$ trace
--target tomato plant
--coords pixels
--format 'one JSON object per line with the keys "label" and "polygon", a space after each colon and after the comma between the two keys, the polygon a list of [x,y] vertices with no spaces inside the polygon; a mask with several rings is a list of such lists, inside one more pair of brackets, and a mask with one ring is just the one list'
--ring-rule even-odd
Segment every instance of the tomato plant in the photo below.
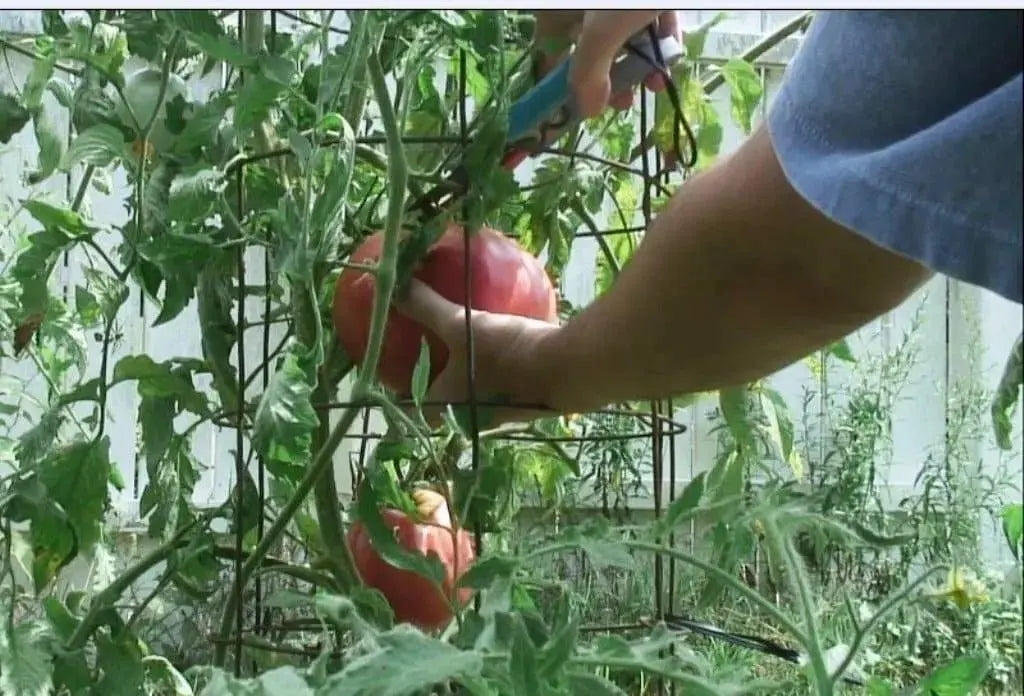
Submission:
{"label": "tomato plant", "polygon": [[[552,322],[557,321],[557,306],[554,288],[542,264],[512,239],[487,226],[469,236],[469,269],[466,263],[464,227],[451,223],[438,241],[429,249],[413,275],[452,302],[466,303],[465,273],[471,273],[471,307],[485,311],[514,314]],[[393,309],[389,315],[378,370],[380,382],[403,396],[410,395],[411,381],[423,338],[427,339],[430,351],[431,380],[443,369],[447,362],[447,348],[433,333]],[[338,278],[333,303],[333,322],[340,342],[356,362],[361,362],[365,355],[372,314],[375,282],[372,273],[347,267]],[[368,264],[378,260],[383,237],[380,232],[367,238],[349,257],[352,264]]]}
{"label": "tomato plant", "polygon": [[[0,142],[27,151],[31,170],[5,187],[4,231],[25,231],[18,244],[0,245],[0,554],[0,692],[14,696],[123,693],[500,694],[550,695],[652,693],[664,681],[694,693],[750,693],[765,685],[738,669],[722,675],[704,663],[703,648],[663,625],[642,625],[631,635],[592,629],[590,578],[580,590],[561,570],[575,563],[597,577],[618,573],[637,585],[662,562],[692,566],[701,601],[747,607],[810,657],[808,681],[820,695],[833,692],[815,597],[791,540],[804,529],[864,542],[844,524],[807,508],[789,485],[799,469],[794,425],[777,394],[762,383],[717,394],[729,440],[720,459],[659,510],[658,520],[619,527],[600,514],[557,507],[588,486],[642,484],[665,440],[642,456],[619,444],[670,426],[667,404],[624,404],[615,419],[542,420],[520,430],[476,432],[456,421],[434,430],[396,404],[386,389],[408,395],[425,332],[399,313],[373,311],[374,290],[393,294],[400,250],[413,250],[415,275],[454,302],[465,302],[464,273],[471,270],[473,307],[546,319],[578,311],[558,287],[585,234],[597,244],[597,288],[607,290],[640,241],[640,227],[681,177],[656,186],[648,145],[671,152],[673,115],[659,96],[643,124],[639,107],[594,118],[515,178],[500,166],[508,106],[531,82],[532,14],[506,11],[228,11],[132,10],[42,11],[40,36],[0,36],[13,84],[0,88]],[[708,96],[717,80],[730,90],[729,110],[743,131],[761,94],[751,52],[720,70],[699,61],[710,24],[687,32],[688,59],[677,72],[686,113],[697,134],[700,167],[713,160],[722,142],[722,119]],[[445,176],[457,157],[471,170],[469,193],[437,241],[405,217],[406,203]],[[771,603],[737,579],[740,561],[763,548],[788,585],[787,602]],[[711,551],[688,552],[677,538],[691,526],[710,529]],[[849,633],[858,646],[887,607],[911,599],[914,583]],[[782,484],[755,485],[749,474],[767,461],[782,465]],[[645,595],[641,619],[666,595],[661,569]],[[445,348],[426,334],[433,375],[446,364]],[[552,523],[542,532],[519,535],[531,514]],[[444,506],[422,490],[451,489]],[[132,153],[143,134],[151,146],[143,158]],[[111,518],[131,514],[131,536]],[[188,610],[202,617],[166,628]],[[126,538],[140,553],[121,553]]]}

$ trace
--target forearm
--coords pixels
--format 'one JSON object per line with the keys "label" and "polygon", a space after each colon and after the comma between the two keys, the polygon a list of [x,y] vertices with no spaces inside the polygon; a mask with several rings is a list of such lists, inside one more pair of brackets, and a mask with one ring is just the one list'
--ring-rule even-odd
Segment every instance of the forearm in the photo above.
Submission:
{"label": "forearm", "polygon": [[736,385],[762,377],[847,334],[901,302],[930,275],[923,267],[882,249],[827,220],[791,189],[776,159],[766,132],[757,132],[732,157],[684,184],[652,225],[636,253],[609,291],[537,348],[550,388],[546,398],[553,408],[583,412],[625,399],[657,398]]}

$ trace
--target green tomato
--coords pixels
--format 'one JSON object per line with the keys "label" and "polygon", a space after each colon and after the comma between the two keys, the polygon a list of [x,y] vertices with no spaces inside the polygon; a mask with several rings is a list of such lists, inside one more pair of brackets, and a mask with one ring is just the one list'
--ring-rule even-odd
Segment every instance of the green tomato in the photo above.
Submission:
{"label": "green tomato", "polygon": [[[154,68],[143,68],[128,76],[123,90],[125,98],[134,114],[140,128],[145,127],[155,110],[160,90],[161,78],[161,71]],[[166,151],[172,146],[174,136],[166,129],[166,105],[179,96],[188,101],[190,100],[189,89],[184,80],[172,72],[168,79],[163,106],[153,124],[149,138],[150,142],[157,151]],[[133,130],[137,130],[123,99],[115,98],[115,110],[122,123]]]}

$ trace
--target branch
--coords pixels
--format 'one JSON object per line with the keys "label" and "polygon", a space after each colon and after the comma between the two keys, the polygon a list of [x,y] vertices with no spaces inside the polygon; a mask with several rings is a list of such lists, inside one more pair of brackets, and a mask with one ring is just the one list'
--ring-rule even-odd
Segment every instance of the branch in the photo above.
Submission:
{"label": "branch", "polygon": [[[367,396],[375,375],[394,286],[398,247],[398,234],[402,220],[408,170],[395,115],[388,97],[387,88],[379,59],[375,51],[368,62],[368,67],[387,136],[390,191],[391,195],[381,255],[375,287],[375,303],[366,358],[352,392],[352,401],[359,403]],[[338,424],[322,446],[291,497],[241,568],[238,580],[239,588],[244,589],[246,583],[271,547],[280,536],[313,488],[316,482],[331,466],[334,453],[352,425],[361,409],[352,405],[344,411]],[[226,657],[227,643],[223,641],[230,634],[238,593],[231,593],[225,603],[219,624],[213,662],[217,666],[222,666]]]}

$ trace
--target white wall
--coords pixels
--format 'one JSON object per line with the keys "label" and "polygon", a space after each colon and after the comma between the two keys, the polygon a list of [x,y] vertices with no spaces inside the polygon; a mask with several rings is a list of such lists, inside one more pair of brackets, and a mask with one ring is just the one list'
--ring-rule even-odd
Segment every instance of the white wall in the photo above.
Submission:
{"label": "white wall", "polygon": [[[914,479],[928,451],[942,444],[945,431],[945,405],[950,370],[954,378],[976,378],[988,389],[994,388],[1011,343],[1021,330],[1021,308],[988,292],[938,277],[893,313],[858,332],[850,341],[856,355],[885,348],[897,341],[919,307],[923,307],[919,360],[912,373],[905,399],[896,406],[893,451],[887,477],[894,501],[914,489]],[[111,366],[122,356],[147,352],[155,361],[176,356],[201,356],[194,305],[165,326],[151,327],[158,308],[140,301],[138,288],[133,288],[132,297],[122,310],[117,333],[123,336],[111,354]],[[111,390],[107,425],[113,441],[112,454],[129,486],[116,498],[116,513],[126,527],[137,525],[138,498],[145,484],[145,468],[136,456],[138,402],[133,384],[122,384]],[[234,480],[234,432],[206,425],[196,431],[195,454],[207,467],[196,489],[195,503],[216,504],[223,501]],[[676,438],[676,490],[714,461],[715,443],[709,433],[714,402],[703,401],[679,411],[677,417],[689,430]],[[37,151],[30,126],[0,151],[0,171],[4,172],[3,198],[7,204],[28,196],[63,199],[78,183],[58,176],[32,191],[21,180]],[[737,12],[708,39],[709,52],[729,55],[752,44],[761,35],[791,18],[796,11]],[[794,414],[798,416],[804,388],[814,389],[819,403],[838,391],[836,383],[848,377],[838,370],[828,374],[827,383],[815,379],[802,361],[775,374],[770,381],[785,395]],[[567,295],[576,303],[592,300],[596,244],[591,238],[576,241],[564,283]],[[117,180],[109,196],[90,189],[85,212],[102,225],[120,225],[125,217],[122,201],[128,193],[123,180]],[[3,361],[1,390],[13,379],[25,380],[24,397],[45,400],[46,386],[29,359]],[[977,373],[969,374],[962,354],[969,341],[955,312],[950,342],[946,337],[946,313],[965,304],[968,317],[977,322],[980,335]],[[1014,454],[1007,455],[996,450],[987,422],[984,437],[976,444],[977,456],[988,472],[1009,464],[1019,469],[1021,423],[1018,415]],[[734,149],[744,137],[729,117],[728,88],[720,88],[713,96],[725,126],[723,153]],[[23,56],[8,54],[9,71],[0,65],[0,87],[5,90],[20,89],[30,64]],[[54,279],[54,286],[70,293],[81,279],[81,250],[70,253]],[[778,47],[761,69],[769,98],[778,86],[780,70],[770,65],[793,55],[795,40]],[[348,488],[348,460],[359,450],[358,440],[347,441],[336,455],[336,475],[342,490]],[[7,254],[20,227],[33,230],[31,218],[22,213],[3,226],[0,249]],[[252,330],[246,341],[246,364],[250,370],[261,361],[260,331]],[[34,13],[0,12],[0,30],[19,25],[31,29]],[[262,282],[262,251],[252,249],[247,257],[248,283]],[[219,86],[217,72],[191,85],[195,97]],[[87,335],[91,376],[95,376],[100,360],[100,343]],[[715,13],[710,11],[686,11],[681,14],[686,27],[695,26]],[[997,532],[989,540],[987,552],[997,559],[1006,556]],[[262,303],[254,300],[246,312],[250,320],[259,320]],[[519,172],[523,179],[530,178],[529,162]],[[6,222],[9,208],[0,208],[0,219]],[[258,396],[260,386],[258,379],[249,397]],[[182,428],[190,418],[182,416],[177,427]],[[21,423],[10,435],[24,431]],[[112,235],[104,243],[113,246]]]}

